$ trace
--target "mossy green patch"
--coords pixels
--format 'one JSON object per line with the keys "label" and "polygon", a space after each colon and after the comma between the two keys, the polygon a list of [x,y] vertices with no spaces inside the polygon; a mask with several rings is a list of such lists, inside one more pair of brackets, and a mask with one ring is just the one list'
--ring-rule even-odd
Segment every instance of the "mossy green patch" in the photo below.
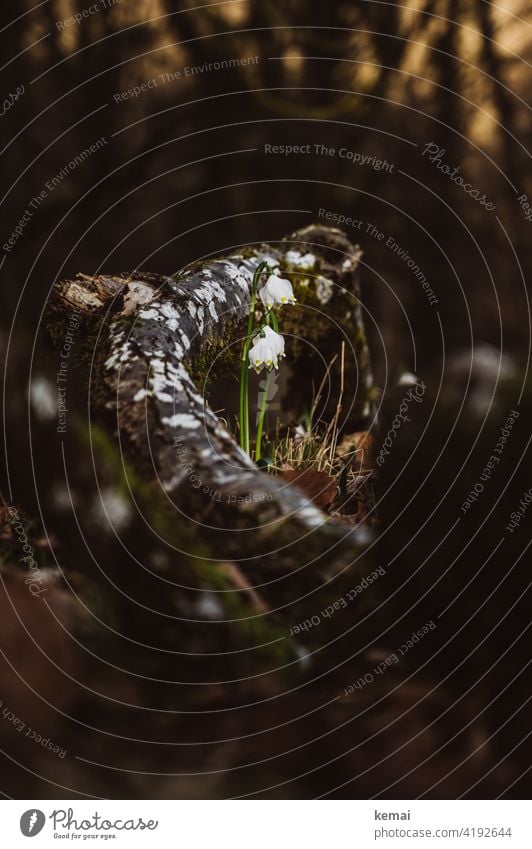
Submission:
{"label": "mossy green patch", "polygon": [[235,591],[227,577],[222,573],[213,559],[214,553],[209,546],[205,533],[193,522],[179,519],[179,515],[158,487],[145,481],[127,464],[115,445],[104,429],[93,425],[89,432],[81,433],[85,443],[90,440],[95,458],[103,465],[110,483],[125,495],[132,495],[140,511],[156,534],[166,541],[170,547],[179,553],[178,572],[175,577],[183,586],[196,587],[200,590],[223,591],[223,603],[227,619],[236,620],[230,624],[246,645],[256,648],[257,656],[275,666],[294,658],[294,649],[289,640],[279,639],[286,634],[269,619],[257,615],[257,611],[243,599],[241,592]]}

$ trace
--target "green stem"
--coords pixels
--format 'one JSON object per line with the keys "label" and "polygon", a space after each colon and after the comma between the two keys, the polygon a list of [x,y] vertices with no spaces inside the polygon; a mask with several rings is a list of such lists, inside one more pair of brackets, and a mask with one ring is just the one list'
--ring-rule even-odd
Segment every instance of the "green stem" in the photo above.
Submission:
{"label": "green stem", "polygon": [[246,451],[248,451],[249,442],[248,431],[249,420],[248,419],[248,373],[247,368],[245,365],[245,359],[243,359],[241,366],[239,419],[240,429],[240,446]]}
{"label": "green stem", "polygon": [[267,375],[261,403],[259,418],[257,426],[255,454],[255,462],[258,462],[261,458],[261,445],[264,421],[267,405],[271,372],[268,372]]}
{"label": "green stem", "polygon": [[254,325],[254,315],[257,297],[257,289],[260,276],[265,269],[269,267],[267,262],[263,261],[257,267],[254,273],[251,290],[250,303],[246,336],[243,347],[241,362],[240,391],[240,445],[249,455],[250,451],[249,426],[249,370],[248,357],[251,344]]}

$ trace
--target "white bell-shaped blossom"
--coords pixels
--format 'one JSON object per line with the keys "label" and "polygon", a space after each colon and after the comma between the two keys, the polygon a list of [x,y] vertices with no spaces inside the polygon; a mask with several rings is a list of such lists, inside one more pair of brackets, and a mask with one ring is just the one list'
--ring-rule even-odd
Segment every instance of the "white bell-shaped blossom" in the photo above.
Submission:
{"label": "white bell-shaped blossom", "polygon": [[279,333],[273,330],[269,325],[264,326],[262,331],[265,337],[276,356],[276,358],[281,358],[285,356],[285,341],[283,336]]}
{"label": "white bell-shaped blossom", "polygon": [[253,340],[253,345],[249,351],[249,365],[258,372],[265,366],[269,371],[273,368],[278,368],[278,359],[284,357],[284,350],[285,344],[284,339],[281,334],[277,333],[269,326],[265,326],[262,331],[263,335],[257,335]]}
{"label": "white bell-shaped blossom", "polygon": [[271,309],[276,304],[284,304],[296,302],[293,292],[292,286],[289,280],[279,277],[272,273],[268,278],[265,284],[259,291],[259,296],[263,304],[267,309]]}

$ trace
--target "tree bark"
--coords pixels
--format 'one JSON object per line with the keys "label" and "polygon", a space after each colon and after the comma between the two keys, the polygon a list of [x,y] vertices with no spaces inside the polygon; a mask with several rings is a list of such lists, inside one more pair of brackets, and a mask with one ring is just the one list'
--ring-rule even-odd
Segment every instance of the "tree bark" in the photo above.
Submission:
{"label": "tree bark", "polygon": [[283,325],[290,314],[291,332],[301,337],[305,333],[311,308],[317,334],[339,346],[339,328],[351,327],[352,360],[344,364],[347,392],[360,388],[349,415],[361,418],[368,407],[371,374],[360,306],[357,275],[360,252],[338,230],[312,226],[296,233],[276,245],[265,245],[189,267],[174,278],[145,273],[114,276],[79,276],[56,285],[50,304],[54,320],[65,319],[75,310],[90,321],[85,361],[91,368],[90,392],[92,412],[107,423],[118,437],[120,448],[133,468],[158,484],[186,519],[200,524],[224,558],[251,555],[257,557],[272,550],[272,537],[286,549],[275,560],[286,570],[301,566],[303,547],[309,561],[308,534],[312,534],[312,558],[321,559],[327,574],[350,561],[367,533],[331,521],[295,487],[259,470],[209,407],[196,384],[196,377],[217,357],[230,369],[239,362],[254,270],[265,257],[278,264],[283,274],[291,277],[300,306],[283,312]]}

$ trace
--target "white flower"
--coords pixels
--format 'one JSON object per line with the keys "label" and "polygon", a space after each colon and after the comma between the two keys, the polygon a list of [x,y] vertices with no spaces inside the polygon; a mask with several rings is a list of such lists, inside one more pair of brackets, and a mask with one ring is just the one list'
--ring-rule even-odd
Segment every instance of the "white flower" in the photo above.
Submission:
{"label": "white flower", "polygon": [[295,303],[295,299],[290,281],[279,277],[273,273],[268,278],[264,286],[259,291],[259,296],[264,306],[269,309],[275,304]]}
{"label": "white flower", "polygon": [[285,341],[283,336],[266,325],[262,331],[264,335],[277,357],[285,357]]}
{"label": "white flower", "polygon": [[258,373],[264,365],[269,371],[273,368],[278,368],[278,362],[279,358],[284,357],[284,349],[285,345],[284,338],[273,330],[269,326],[265,326],[262,331],[265,336],[258,335],[253,339],[253,345],[249,351],[249,361],[250,367],[254,368]]}

